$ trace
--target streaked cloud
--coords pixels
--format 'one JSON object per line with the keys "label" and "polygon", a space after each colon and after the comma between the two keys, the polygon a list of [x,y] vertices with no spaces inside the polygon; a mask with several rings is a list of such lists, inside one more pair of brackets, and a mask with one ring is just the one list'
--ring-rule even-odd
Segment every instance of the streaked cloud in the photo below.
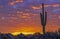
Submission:
{"label": "streaked cloud", "polygon": [[60,19],[60,16],[57,17]]}
{"label": "streaked cloud", "polygon": [[20,2],[24,2],[24,0],[16,0],[16,3]]}

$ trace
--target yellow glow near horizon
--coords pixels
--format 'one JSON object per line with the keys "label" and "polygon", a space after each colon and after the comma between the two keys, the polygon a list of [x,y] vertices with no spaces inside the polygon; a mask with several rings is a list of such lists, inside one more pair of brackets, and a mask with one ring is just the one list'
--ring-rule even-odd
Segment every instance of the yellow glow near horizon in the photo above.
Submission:
{"label": "yellow glow near horizon", "polygon": [[[21,33],[25,35],[32,34],[36,33],[34,32],[12,32],[14,33],[10,33],[15,36]],[[43,34],[43,32],[40,32],[40,34]]]}
{"label": "yellow glow near horizon", "polygon": [[30,34],[34,34],[36,32],[12,32],[14,33],[10,33],[15,36],[21,33],[25,35]]}

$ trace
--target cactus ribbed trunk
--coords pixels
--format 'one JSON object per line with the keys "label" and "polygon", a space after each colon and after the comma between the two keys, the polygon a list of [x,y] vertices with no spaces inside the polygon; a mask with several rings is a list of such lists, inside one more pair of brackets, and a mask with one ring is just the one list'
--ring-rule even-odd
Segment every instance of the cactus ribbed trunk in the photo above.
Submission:
{"label": "cactus ribbed trunk", "polygon": [[41,21],[41,22],[43,29],[43,33],[44,35],[46,31],[45,30],[47,18],[47,12],[44,11],[44,4],[42,4],[42,13],[40,13]]}
{"label": "cactus ribbed trunk", "polygon": [[45,34],[45,26],[43,26],[43,34]]}

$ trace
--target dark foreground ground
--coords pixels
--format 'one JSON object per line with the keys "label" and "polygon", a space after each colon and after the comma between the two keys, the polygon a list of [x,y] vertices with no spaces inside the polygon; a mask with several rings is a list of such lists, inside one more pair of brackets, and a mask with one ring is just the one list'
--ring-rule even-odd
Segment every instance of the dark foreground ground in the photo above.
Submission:
{"label": "dark foreground ground", "polygon": [[36,33],[32,35],[33,34],[27,35],[25,35],[21,33],[19,35],[15,36],[13,36],[13,35],[9,33],[10,34],[4,34],[0,33],[0,39],[60,39],[60,33],[58,32],[53,33],[49,32],[49,33],[42,34],[38,33]]}

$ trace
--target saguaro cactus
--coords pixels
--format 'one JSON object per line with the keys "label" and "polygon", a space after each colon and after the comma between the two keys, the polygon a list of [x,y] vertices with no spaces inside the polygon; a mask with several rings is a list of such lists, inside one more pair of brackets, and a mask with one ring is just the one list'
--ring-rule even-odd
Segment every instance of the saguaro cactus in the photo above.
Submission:
{"label": "saguaro cactus", "polygon": [[41,22],[43,29],[43,34],[45,34],[45,29],[47,18],[47,12],[44,11],[44,4],[42,4],[42,13],[40,13],[41,21]]}

